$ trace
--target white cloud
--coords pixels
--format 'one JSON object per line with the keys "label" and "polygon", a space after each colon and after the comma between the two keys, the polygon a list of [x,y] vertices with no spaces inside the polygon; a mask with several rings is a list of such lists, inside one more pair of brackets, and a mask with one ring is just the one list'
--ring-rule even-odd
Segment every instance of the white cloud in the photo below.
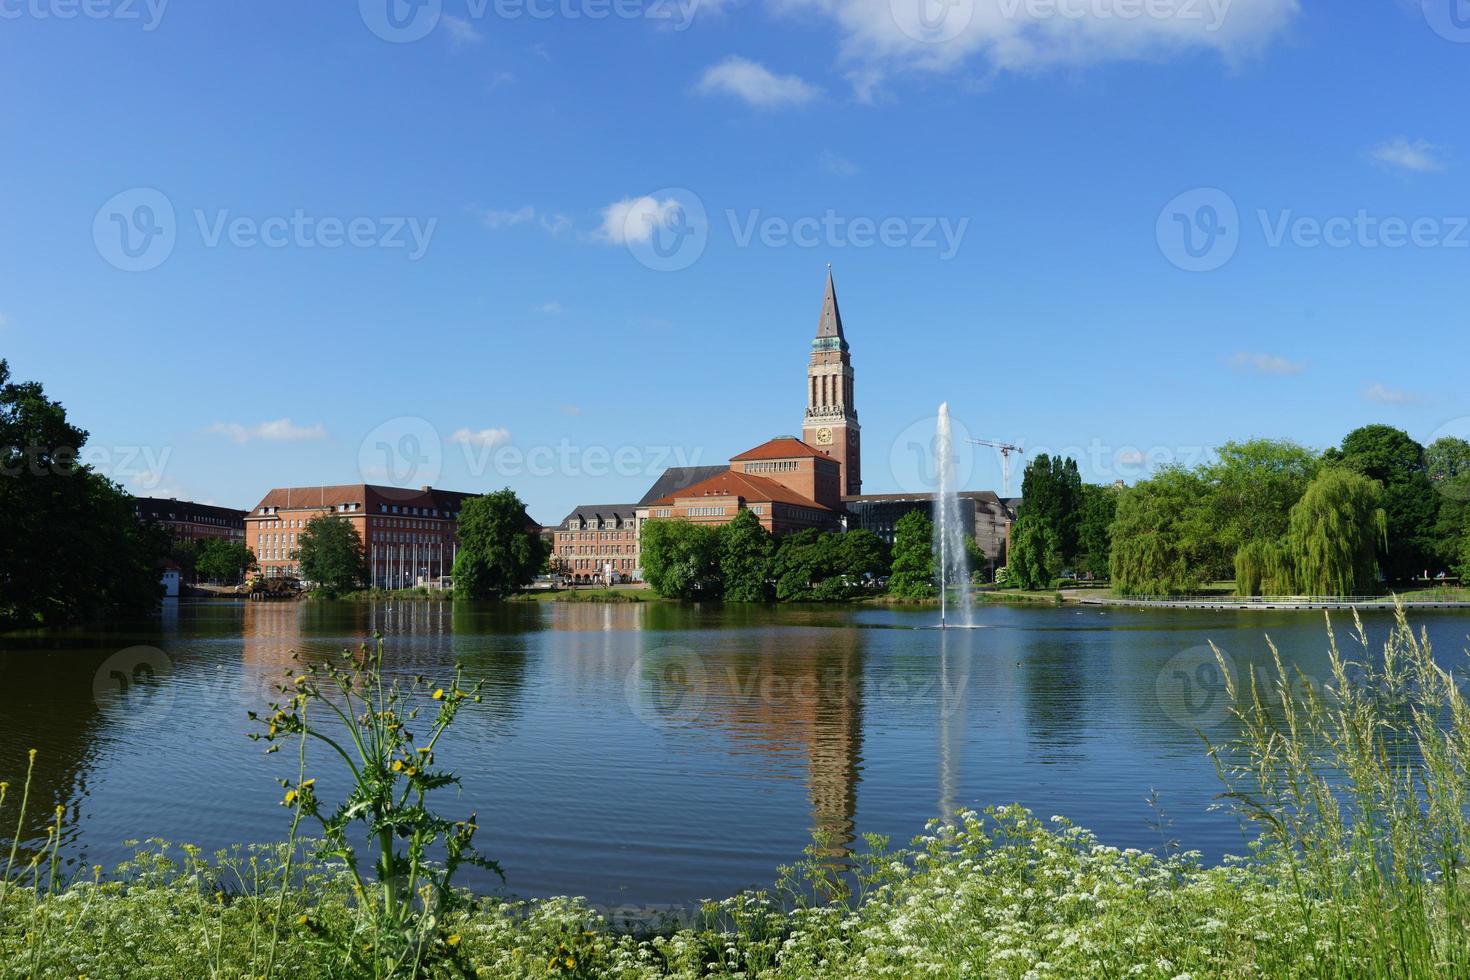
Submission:
{"label": "white cloud", "polygon": [[1292,361],[1280,355],[1257,352],[1253,353],[1241,352],[1234,355],[1230,360],[1231,366],[1240,369],[1247,369],[1266,374],[1287,375],[1300,373],[1304,368],[1304,364]]}
{"label": "white cloud", "polygon": [[859,104],[870,105],[876,104],[878,97],[878,86],[882,83],[884,76],[882,71],[872,68],[849,71],[844,76],[852,87],[854,98]]}
{"label": "white cloud", "polygon": [[1441,148],[1423,139],[1411,142],[1406,138],[1400,137],[1375,147],[1370,152],[1371,158],[1382,165],[1415,172],[1437,172],[1445,170],[1447,166],[1442,157]]}
{"label": "white cloud", "polygon": [[559,407],[563,414],[573,417],[577,417],[582,414],[582,410],[580,406],[573,404],[564,404]]}
{"label": "white cloud", "polygon": [[517,81],[517,77],[511,72],[507,71],[500,71],[493,74],[487,84],[487,91],[492,93],[504,85],[511,84]]}
{"label": "white cloud", "polygon": [[533,311],[539,313],[549,315],[558,315],[562,313],[563,309],[560,303],[556,301],[549,301],[533,307]]}
{"label": "white cloud", "polygon": [[834,176],[852,176],[859,173],[859,168],[850,160],[830,150],[824,150],[819,156],[819,163],[822,169],[827,173]]}
{"label": "white cloud", "polygon": [[471,43],[477,43],[483,40],[483,36],[469,20],[451,15],[445,14],[440,18],[447,31],[451,41],[456,46]]}
{"label": "white cloud", "polygon": [[480,218],[485,225],[493,230],[518,225],[533,220],[536,216],[535,208],[529,204],[519,209],[513,210],[488,210],[480,212]]}
{"label": "white cloud", "polygon": [[1419,396],[1413,393],[1388,387],[1381,383],[1375,383],[1364,390],[1363,395],[1367,400],[1381,404],[1400,405],[1415,404],[1422,400]]}
{"label": "white cloud", "polygon": [[777,75],[759,63],[737,56],[732,56],[705,70],[697,86],[697,91],[705,94],[718,93],[733,95],[756,107],[772,107],[803,104],[812,100],[820,93],[819,89],[795,75]]}
{"label": "white cloud", "polygon": [[224,435],[238,443],[245,443],[252,440],[275,441],[295,441],[312,440],[325,438],[327,434],[322,425],[301,426],[294,423],[287,417],[250,426],[239,423],[216,422],[205,430],[207,434]]}
{"label": "white cloud", "polygon": [[1255,54],[1290,25],[1300,11],[1300,0],[1151,0],[1146,4],[1123,0],[794,0],[772,0],[778,10],[824,16],[834,21],[841,34],[840,56],[861,66],[944,71],[959,68],[977,60],[991,71],[1025,71],[1057,65],[1083,65],[1204,51],[1217,53],[1228,63],[1235,64]]}
{"label": "white cloud", "polygon": [[564,214],[557,212],[539,212],[532,204],[513,210],[499,210],[495,209],[474,211],[484,225],[492,230],[499,230],[533,222],[537,223],[544,231],[553,236],[558,236],[569,230],[573,224],[572,220]]}
{"label": "white cloud", "polygon": [[488,428],[474,432],[468,428],[460,428],[450,436],[450,443],[466,444],[486,448],[491,448],[508,442],[512,436],[506,428]]}
{"label": "white cloud", "polygon": [[596,236],[598,240],[611,244],[643,243],[649,241],[655,228],[669,226],[681,208],[678,202],[672,198],[659,201],[649,195],[635,198],[629,198],[613,203],[602,210],[602,224]]}

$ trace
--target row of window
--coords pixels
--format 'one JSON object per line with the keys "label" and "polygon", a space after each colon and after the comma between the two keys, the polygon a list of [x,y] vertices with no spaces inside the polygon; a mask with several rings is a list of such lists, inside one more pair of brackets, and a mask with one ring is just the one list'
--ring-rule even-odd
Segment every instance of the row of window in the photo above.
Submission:
{"label": "row of window", "polygon": [[727,508],[722,506],[701,506],[687,508],[687,515],[691,517],[702,516],[723,516],[727,513]]}
{"label": "row of window", "polygon": [[799,469],[799,461],[791,460],[783,460],[781,461],[747,463],[744,470],[748,473],[775,472],[793,472]]}

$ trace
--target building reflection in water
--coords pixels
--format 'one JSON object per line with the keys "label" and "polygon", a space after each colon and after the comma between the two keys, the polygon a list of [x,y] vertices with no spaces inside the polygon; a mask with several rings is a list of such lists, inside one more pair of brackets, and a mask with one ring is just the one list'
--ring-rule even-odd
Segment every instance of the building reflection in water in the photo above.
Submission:
{"label": "building reflection in water", "polygon": [[654,632],[639,633],[641,647],[627,692],[633,709],[649,724],[691,737],[712,732],[723,733],[735,753],[760,753],[768,758],[772,771],[790,767],[793,759],[800,759],[810,804],[812,837],[822,840],[822,853],[841,865],[850,856],[855,837],[856,798],[861,769],[864,655],[864,631],[851,629],[800,630],[798,636],[770,631],[693,632],[671,637]]}

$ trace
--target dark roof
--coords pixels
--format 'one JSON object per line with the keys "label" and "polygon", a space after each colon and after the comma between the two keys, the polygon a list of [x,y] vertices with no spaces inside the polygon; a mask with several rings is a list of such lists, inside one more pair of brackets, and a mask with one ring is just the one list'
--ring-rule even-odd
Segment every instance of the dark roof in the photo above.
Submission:
{"label": "dark roof", "polygon": [[287,510],[314,510],[334,508],[340,504],[359,503],[365,512],[378,512],[380,505],[428,508],[443,510],[458,510],[464,500],[480,494],[443,490],[424,486],[417,489],[363,484],[285,488],[274,488],[251,511],[258,514],[262,507],[275,507]]}
{"label": "dark roof", "polygon": [[635,512],[638,505],[630,503],[614,504],[579,505],[561,521],[562,526],[577,517],[583,520],[593,520],[600,518],[620,517],[631,522],[635,517]]}
{"label": "dark roof", "polygon": [[843,348],[847,348],[831,270],[829,265],[825,293],[818,328],[816,335],[818,339],[835,337],[841,339]]}
{"label": "dark roof", "polygon": [[724,465],[709,466],[675,467],[667,469],[639,501],[639,506],[646,506],[671,494],[724,472],[728,468]]}
{"label": "dark roof", "polygon": [[826,511],[831,509],[799,494],[782,483],[763,477],[727,470],[719,474],[683,490],[677,491],[655,502],[661,505],[672,505],[676,500],[686,500],[699,497],[738,497],[747,501],[781,503]]}
{"label": "dark roof", "polygon": [[135,497],[135,505],[139,516],[145,520],[194,521],[203,518],[212,518],[219,522],[231,522],[242,527],[246,512],[242,510],[168,498]]}
{"label": "dark roof", "polygon": [[[877,494],[846,496],[842,498],[844,503],[861,502],[879,502],[932,501],[937,494],[931,492],[919,492],[915,493]],[[1004,503],[994,491],[960,491],[957,496],[964,499],[995,504]],[[1007,498],[1019,502],[1019,498]]]}
{"label": "dark roof", "polygon": [[830,456],[805,443],[793,436],[780,436],[731,458],[733,461],[788,459],[803,457],[815,457],[830,460]]}

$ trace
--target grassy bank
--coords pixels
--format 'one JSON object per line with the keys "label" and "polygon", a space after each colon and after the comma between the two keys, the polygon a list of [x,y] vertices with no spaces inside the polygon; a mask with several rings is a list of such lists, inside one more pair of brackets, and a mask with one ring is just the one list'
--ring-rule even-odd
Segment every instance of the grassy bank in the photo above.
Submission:
{"label": "grassy bank", "polygon": [[[150,844],[118,872],[69,883],[56,880],[55,849],[8,867],[0,896],[0,977],[412,976],[680,978],[997,977],[1470,977],[1470,704],[1400,615],[1399,626],[1382,652],[1355,645],[1347,656],[1332,641],[1333,682],[1322,688],[1302,684],[1285,668],[1229,684],[1239,736],[1209,750],[1225,789],[1221,800],[1260,833],[1248,856],[1211,867],[1164,844],[1158,854],[1112,848],[1060,817],[1042,819],[1014,806],[934,823],[909,846],[893,853],[874,837],[852,864],[839,863],[821,840],[770,889],[708,904],[689,921],[653,929],[608,919],[576,899],[519,902],[424,891],[413,908],[384,909],[395,889],[363,878],[341,857],[347,836],[328,848],[282,846],[204,856],[194,848]],[[286,738],[305,715],[313,682],[301,677],[289,711],[269,717],[270,739]],[[431,695],[443,718],[475,695],[456,680]],[[293,826],[316,807],[309,781],[286,792]],[[397,780],[401,766],[374,778]],[[377,725],[375,710],[359,724]]]}
{"label": "grassy bank", "polygon": [[523,592],[512,597],[512,601],[553,602],[619,603],[633,603],[662,601],[659,596],[647,589],[628,589],[590,588],[586,589],[556,590],[552,589]]}

